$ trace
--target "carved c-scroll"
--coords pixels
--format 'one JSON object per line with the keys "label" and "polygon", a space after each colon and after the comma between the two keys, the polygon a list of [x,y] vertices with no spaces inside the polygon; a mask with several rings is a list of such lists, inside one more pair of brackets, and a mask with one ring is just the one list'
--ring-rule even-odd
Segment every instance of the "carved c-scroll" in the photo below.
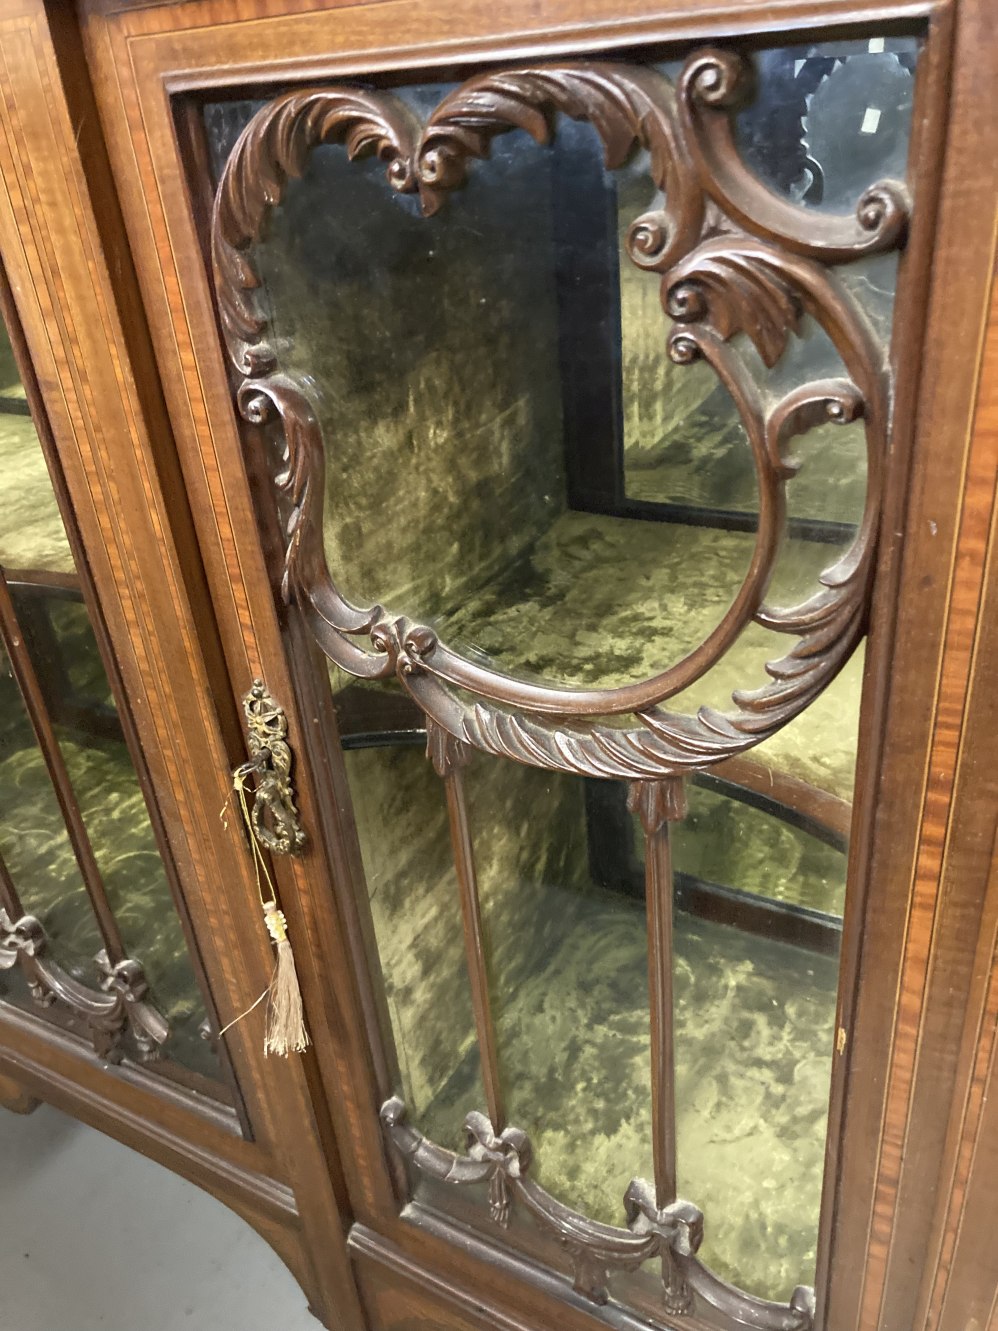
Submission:
{"label": "carved c-scroll", "polygon": [[[584,63],[505,71],[473,77],[442,101],[421,133],[408,109],[390,95],[342,89],[287,94],[261,110],[243,132],[228,162],[216,199],[212,236],[214,270],[227,346],[243,380],[236,393],[240,412],[253,423],[280,421],[288,463],[278,482],[291,499],[283,595],[302,604],[318,643],[332,660],[357,676],[376,679],[395,673],[425,711],[458,739],[519,761],[598,776],[653,777],[701,767],[742,753],[788,723],[826,686],[851,653],[864,629],[880,508],[890,387],[882,353],[864,315],[825,263],[899,245],[908,209],[902,185],[880,181],[865,195],[857,216],[813,220],[750,177],[736,153],[727,114],[746,84],[746,65],[728,52],[704,51],[689,58],[676,90],[657,72],[641,66]],[[498,135],[519,128],[547,142],[556,112],[591,121],[602,140],[608,166],[620,165],[637,145],[646,148],[665,204],[631,226],[627,249],[636,265],[662,273],[663,304],[674,325],[667,346],[677,364],[706,359],[732,397],[749,435],[759,481],[760,517],[754,553],[742,587],[719,625],[688,655],[648,681],[609,689],[568,689],[511,678],[454,651],[427,625],[386,617],[380,606],[354,607],[339,593],[326,561],[322,538],[323,440],[306,385],[278,369],[255,293],[259,283],[250,252],[267,215],[317,144],[342,140],[350,154],[377,152],[395,190],[418,193],[429,216]],[[785,522],[784,486],[795,470],[783,454],[790,437],[813,426],[818,411],[835,423],[864,418],[869,478],[864,516],[850,550],[821,576],[819,592],[797,607],[775,610],[764,602]],[[799,640],[786,656],[768,665],[769,684],[733,695],[733,710],[682,716],[661,705],[700,679],[751,621]],[[750,337],[766,364],[774,365],[804,314],[823,327],[845,364],[848,379],[807,385],[766,406],[728,344],[738,332]],[[587,718],[631,714],[632,726],[609,726]],[[730,216],[718,235],[717,206]]]}

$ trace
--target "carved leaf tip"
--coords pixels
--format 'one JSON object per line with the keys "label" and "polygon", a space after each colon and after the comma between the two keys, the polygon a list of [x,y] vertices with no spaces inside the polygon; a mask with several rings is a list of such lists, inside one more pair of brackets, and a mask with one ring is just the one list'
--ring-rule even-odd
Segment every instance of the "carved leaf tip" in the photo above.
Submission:
{"label": "carved leaf tip", "polygon": [[442,726],[431,719],[427,717],[427,744],[426,753],[438,776],[444,778],[465,767],[469,761],[470,755],[466,744],[454,736]]}
{"label": "carved leaf tip", "polygon": [[646,836],[654,835],[664,823],[683,821],[688,811],[688,806],[684,778],[680,776],[669,776],[657,779],[633,781],[629,786],[627,798],[627,809],[639,816]]}

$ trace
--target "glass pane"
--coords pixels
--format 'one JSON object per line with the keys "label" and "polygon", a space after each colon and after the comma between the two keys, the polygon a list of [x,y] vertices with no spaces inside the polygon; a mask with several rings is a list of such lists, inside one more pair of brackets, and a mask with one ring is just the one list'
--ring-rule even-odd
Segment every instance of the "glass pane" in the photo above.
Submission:
{"label": "glass pane", "polygon": [[[451,644],[510,673],[573,686],[616,686],[660,671],[692,649],[723,615],[748,569],[758,508],[755,466],[735,405],[706,363],[678,367],[666,356],[659,275],[638,270],[622,247],[629,225],[658,201],[646,152],[607,172],[593,127],[558,116],[552,143],[542,147],[521,131],[501,135],[433,217],[422,217],[416,198],[395,194],[376,160],[351,161],[337,145],[312,150],[301,179],[292,179],[253,252],[281,365],[311,381],[327,445],[326,547],[334,579],[351,600],[432,623]],[[757,98],[737,117],[738,140],[753,171],[806,206],[847,210],[875,179],[904,175],[916,43],[895,40],[811,45],[760,54]],[[787,487],[791,534],[773,584],[776,598],[787,604],[815,591],[817,576],[851,541],[866,493],[865,433],[857,423],[813,429],[794,446],[803,466]],[[842,364],[819,325],[807,318],[774,369],[767,371],[743,336],[732,343],[767,393],[781,392],[816,376],[842,374]],[[878,329],[889,332],[896,264],[890,255],[843,266],[841,274]],[[216,172],[220,172],[236,136],[262,102],[209,104],[204,117]],[[756,653],[746,649],[735,683],[750,687],[765,681],[761,665],[784,645],[770,634]],[[454,85],[419,84],[393,89],[424,120]],[[658,68],[674,80],[679,64]]]}
{"label": "glass pane", "polygon": [[[813,1279],[836,994],[839,921],[845,878],[844,850],[779,817],[737,798],[695,786],[688,819],[676,828],[675,1003],[677,1121],[680,1193],[701,1205],[707,1218],[704,1260],[738,1286],[777,1299]],[[606,1224],[624,1224],[623,1196],[632,1177],[651,1177],[651,1064],[642,832],[627,811],[623,785],[528,769],[474,754],[465,779],[492,983],[492,1000],[509,1121],[527,1132],[534,1147],[533,1176],[556,1197]],[[467,1099],[454,1105],[455,1121],[475,1103]]]}
{"label": "glass pane", "polygon": [[[592,431],[565,387],[584,379],[578,357],[593,356],[592,347],[565,346],[565,328],[585,324],[604,359],[600,389],[610,391],[619,329],[612,181],[602,169],[600,146],[590,126],[564,122],[551,149],[517,132],[495,140],[487,170],[475,171],[432,220],[420,217],[415,201],[390,190],[379,162],[349,161],[337,147],[317,148],[269,221],[266,241],[255,248],[284,365],[313,381],[328,448],[326,547],[339,587],[359,605],[376,601],[435,624],[453,641],[519,675],[545,675],[577,684],[625,682],[693,647],[731,600],[747,568],[752,541],[602,512],[578,452]],[[679,570],[701,545],[719,548],[710,602],[691,615]],[[231,107],[207,108],[211,141],[230,140],[239,124]],[[600,192],[577,236],[567,225],[586,181]],[[443,86],[399,90],[424,116],[448,89]],[[654,316],[654,336],[661,355],[665,325],[660,310]],[[655,276],[639,274],[655,303]],[[662,588],[663,603],[650,602],[650,585]],[[611,645],[620,625],[627,625],[620,649]],[[629,649],[643,637],[641,657]]]}
{"label": "glass pane", "polygon": [[732,783],[721,794],[713,777],[690,790],[690,815],[673,832],[677,911],[675,940],[677,1133],[680,1195],[695,1199],[707,1218],[702,1257],[715,1271],[746,1290],[784,1300],[797,1284],[813,1284],[822,1181],[846,866],[844,838],[819,822],[808,799],[784,806],[767,794],[760,808],[757,792]]}
{"label": "glass pane", "polygon": [[0,651],[0,855],[27,912],[36,914],[42,920],[56,959],[83,983],[94,983],[93,959],[103,946],[56,798],[5,652]]}
{"label": "glass pane", "polygon": [[834,916],[842,915],[845,890],[845,861],[843,841],[833,829],[820,826],[818,813],[809,810],[803,801],[790,804],[732,782],[703,778],[690,791],[688,817],[675,828],[673,843],[674,866],[677,873],[693,880],[722,885]]}
{"label": "glass pane", "polygon": [[828,41],[758,52],[756,59],[758,74],[756,97],[737,117],[736,135],[745,161],[772,188],[805,206],[832,212],[849,212],[872,182],[886,178],[903,179],[906,171],[914,76],[918,50],[918,39],[902,36],[881,36],[860,40]]}
{"label": "glass pane", "polygon": [[[475,754],[467,773],[469,813],[486,932],[501,1066],[510,1122],[527,1132],[534,1148],[533,1177],[561,1200],[606,1223],[623,1224],[623,1196],[631,1179],[651,1173],[650,1096],[650,1025],[644,887],[641,872],[622,889],[618,874],[607,884],[595,843],[604,833],[591,807],[591,783],[580,777],[542,771]],[[612,782],[614,791],[624,797],[624,788]]]}
{"label": "glass pane", "polygon": [[3,462],[5,480],[0,528],[0,563],[6,570],[33,569],[62,574],[71,573],[75,567],[42,450],[39,445],[6,330],[0,325],[0,456]]}
{"label": "glass pane", "polygon": [[796,1285],[814,1283],[818,1217],[824,1160],[837,981],[837,959],[681,912],[676,915],[675,947],[677,1147],[679,1192],[702,1208],[706,1218],[702,1259],[717,1273],[755,1294],[786,1301]]}
{"label": "glass pane", "polygon": [[366,885],[402,1084],[401,1089],[412,1118],[429,1137],[458,1151],[463,1149],[463,1119],[468,1110],[485,1108],[466,965],[459,899],[443,787],[425,755],[425,736],[412,745],[375,732],[374,726],[345,740],[345,760]]}
{"label": "glass pane", "polygon": [[[177,1065],[215,1080],[220,1075],[217,1058],[201,1034],[206,1012],[149,817],[92,626],[44,454],[29,411],[7,334],[0,328],[0,464],[5,480],[0,507],[0,560],[28,667],[35,676],[52,732],[52,743],[68,774],[68,798],[77,804],[98,869],[98,890],[105,891],[128,957],[140,961],[150,986],[150,1000],[171,1026],[162,1059],[147,1065],[168,1074]],[[24,911],[40,919],[48,940],[48,954],[81,983],[96,991],[100,980],[94,959],[104,944],[42,750],[19,692],[8,653],[0,649],[0,853]],[[0,971],[0,990],[10,1001],[27,1002],[24,988]],[[52,1018],[71,1019],[69,1010],[51,1011]]]}

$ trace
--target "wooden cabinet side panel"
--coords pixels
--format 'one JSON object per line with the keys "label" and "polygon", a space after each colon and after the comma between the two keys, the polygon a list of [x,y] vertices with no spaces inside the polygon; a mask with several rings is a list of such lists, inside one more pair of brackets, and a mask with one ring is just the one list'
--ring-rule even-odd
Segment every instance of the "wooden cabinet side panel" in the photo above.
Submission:
{"label": "wooden cabinet side panel", "polygon": [[[900,947],[900,972],[891,1040],[887,1047],[867,1035],[880,1021],[885,994],[874,984],[859,994],[853,1040],[859,1040],[859,1077],[884,1086],[880,1122],[852,1116],[854,1155],[846,1180],[874,1167],[877,1182],[868,1227],[843,1193],[833,1260],[866,1273],[861,1283],[839,1282],[840,1301],[830,1308],[830,1325],[904,1331],[914,1323],[919,1277],[926,1265],[951,1098],[960,1095],[956,1059],[971,987],[974,948],[987,881],[990,841],[986,828],[996,794],[992,780],[973,779],[967,746],[984,740],[971,708],[974,685],[987,669],[980,651],[988,620],[981,603],[988,580],[998,454],[993,436],[973,425],[993,276],[998,181],[981,165],[998,155],[998,126],[986,106],[998,69],[998,47],[987,5],[971,0],[956,7],[956,37],[944,172],[930,274],[928,330],[915,411],[915,451],[903,554],[894,696],[888,718],[885,776],[876,794],[879,843],[870,871],[889,887],[887,909],[872,919],[864,944],[875,967]],[[916,843],[909,847],[904,831],[915,809]],[[937,640],[925,630],[941,613],[943,630]],[[863,1115],[874,1105],[870,1097],[857,1102]]]}
{"label": "wooden cabinet side panel", "polygon": [[[237,708],[224,680],[220,690],[214,624],[199,585],[200,557],[191,536],[184,493],[170,483],[177,475],[170,427],[161,406],[145,325],[84,60],[67,7],[36,2],[5,7],[0,22],[0,244],[70,496],[135,720],[209,982],[224,1022],[252,1005],[271,976],[272,951],[260,923],[256,882],[234,819],[226,830],[220,819],[239,733],[231,723]],[[345,1254],[336,1185],[337,1165],[322,1094],[311,1084],[308,1060],[264,1061],[260,1025],[247,1020],[227,1037],[251,1124],[252,1142],[242,1142],[190,1113],[180,1115],[179,1139],[188,1141],[192,1162],[214,1153],[249,1157],[259,1174],[290,1185],[296,1204],[282,1221],[302,1256],[294,1263],[321,1315],[331,1318],[334,1305],[345,1327],[362,1326]],[[301,1218],[308,1215],[307,1235],[323,1239],[321,1258],[301,1236]],[[146,1151],[156,1156],[156,1123],[150,1122]],[[129,1098],[108,1079],[106,1097]],[[211,1189],[225,1199],[224,1183]]]}
{"label": "wooden cabinet side panel", "polygon": [[[979,911],[959,916],[941,936],[935,950],[935,985],[947,983],[954,965],[970,966],[970,995],[960,1035],[954,1016],[943,1032],[959,1055],[937,1207],[933,1208],[933,1240],[924,1275],[915,1326],[930,1331],[961,1331],[972,1327],[989,1328],[998,1308],[998,1090],[998,751],[998,562],[993,521],[988,546],[987,582],[982,600],[974,671],[967,705],[968,721],[961,756],[957,806],[946,848],[944,890],[968,876],[985,883]],[[994,287],[974,425],[974,439],[998,456],[998,283]],[[989,860],[989,873],[981,875],[981,859]]]}

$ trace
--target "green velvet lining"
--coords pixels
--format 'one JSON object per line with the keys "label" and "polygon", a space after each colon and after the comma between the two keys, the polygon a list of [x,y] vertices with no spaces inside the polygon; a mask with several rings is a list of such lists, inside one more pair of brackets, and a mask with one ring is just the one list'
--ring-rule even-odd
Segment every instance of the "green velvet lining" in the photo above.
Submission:
{"label": "green velvet lining", "polygon": [[0,506],[0,564],[6,569],[32,569],[58,573],[68,573],[74,570],[73,560],[43,454],[30,417],[0,411],[0,463],[4,479],[3,500]]}
{"label": "green velvet lining", "polygon": [[[164,1051],[169,1057],[209,1077],[218,1078],[217,1057],[200,1035],[204,1006],[131,757],[124,742],[58,723],[57,739],[128,954],[142,963],[156,1004],[170,1023],[172,1033]],[[0,647],[0,850],[26,911],[37,916],[45,928],[53,958],[83,983],[96,988],[98,978],[93,958],[103,945],[53,789],[6,656]],[[75,566],[42,450],[31,417],[0,409],[0,468],[5,480],[0,510],[0,564],[7,570],[73,574]],[[37,643],[25,629],[35,669],[45,688],[67,688],[75,697],[59,697],[57,703],[73,702],[99,719],[115,705],[84,604],[57,592],[45,598],[15,590],[19,615],[42,614],[48,629]],[[0,336],[0,398],[24,400],[9,346]],[[27,1002],[24,988],[0,971],[0,995]]]}
{"label": "green velvet lining", "polygon": [[[603,891],[589,877],[583,780],[474,755],[466,780],[502,1070],[511,1121],[530,1133],[536,1152],[536,1177],[559,1198],[608,1223],[623,1223],[622,1200],[628,1181],[651,1172],[650,1057],[646,929],[642,896]],[[681,1190],[708,1214],[704,1256],[718,1272],[753,1291],[781,1298],[813,1278],[837,978],[836,961],[679,913],[675,945],[678,1134]],[[346,760],[381,963],[400,1065],[401,1089],[418,1123],[433,1139],[460,1151],[464,1114],[484,1106],[443,791],[426,758],[417,748],[379,748],[347,753]],[[727,851],[715,843],[717,809],[708,800],[702,840],[683,852],[712,858],[719,877],[744,887],[739,864],[757,889],[783,828],[765,815],[743,818],[730,806]],[[795,833],[796,857],[780,890],[830,909],[841,899],[842,856]]]}

